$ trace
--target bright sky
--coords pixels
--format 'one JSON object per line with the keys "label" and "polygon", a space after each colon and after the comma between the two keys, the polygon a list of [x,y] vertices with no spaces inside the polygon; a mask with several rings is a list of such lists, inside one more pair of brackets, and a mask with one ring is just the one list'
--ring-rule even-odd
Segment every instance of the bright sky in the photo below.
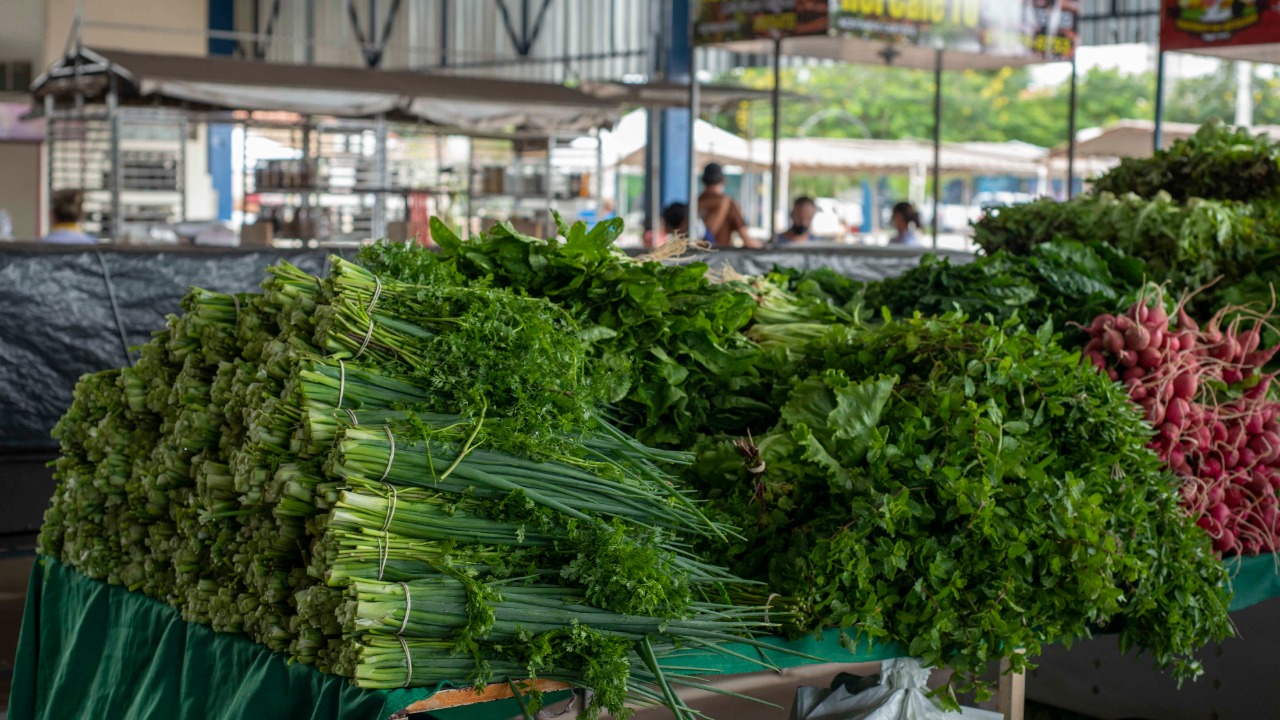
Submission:
{"label": "bright sky", "polygon": [[[1091,46],[1078,48],[1078,71],[1083,74],[1093,67],[1109,68],[1120,68],[1134,72],[1154,70],[1156,49],[1154,45],[1138,44],[1123,44],[1106,46]],[[1203,75],[1216,71],[1219,62],[1216,58],[1174,53],[1166,55],[1166,71],[1168,79]],[[1065,62],[1032,67],[1031,71],[1036,85],[1055,85],[1068,81],[1070,74],[1070,65]]]}

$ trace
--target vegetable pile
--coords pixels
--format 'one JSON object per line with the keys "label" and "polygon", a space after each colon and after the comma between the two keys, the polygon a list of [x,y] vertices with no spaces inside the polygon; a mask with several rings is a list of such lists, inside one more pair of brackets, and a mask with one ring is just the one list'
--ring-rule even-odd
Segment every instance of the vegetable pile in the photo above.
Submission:
{"label": "vegetable pile", "polygon": [[745,528],[746,539],[721,550],[743,576],[768,578],[769,589],[789,596],[792,634],[833,625],[858,638],[902,640],[912,657],[957,669],[956,689],[969,689],[990,660],[1010,656],[1015,668],[1024,662],[1009,648],[1023,648],[1033,657],[1043,643],[1068,641],[1119,620],[1123,645],[1149,648],[1158,662],[1188,676],[1199,672],[1194,649],[1229,632],[1224,572],[1207,538],[1178,507],[1178,481],[1146,446],[1152,433],[1118,386],[1080,364],[1080,356],[1057,347],[1047,326],[1034,335],[1010,323],[1002,327],[969,323],[960,315],[833,328],[825,337],[803,348],[777,426],[753,439],[706,441],[690,476],[722,517]]}
{"label": "vegetable pile", "polygon": [[[974,225],[974,239],[990,255],[1002,250],[1015,255],[1026,255],[1037,245],[1064,239],[1108,244],[1146,263],[1149,278],[1181,288],[1197,288],[1217,280],[1213,287],[1197,296],[1187,310],[1200,321],[1208,320],[1216,308],[1231,304],[1268,303],[1271,286],[1280,282],[1280,143],[1261,135],[1253,138],[1244,130],[1231,130],[1215,124],[1202,127],[1195,135],[1146,160],[1128,160],[1095,181],[1092,192],[1061,203],[1048,199],[991,213]],[[1280,336],[1267,333],[1271,340],[1280,340]]]}
{"label": "vegetable pile", "polygon": [[402,283],[334,257],[329,278],[314,278],[287,264],[271,268],[262,294],[233,296],[194,289],[132,367],[82,377],[72,406],[54,431],[64,451],[56,466],[57,488],[40,537],[40,551],[97,578],[126,586],[179,607],[186,619],[245,634],[272,649],[371,689],[541,677],[566,681],[595,691],[585,713],[627,713],[626,703],[665,703],[680,717],[688,714],[670,685],[699,683],[670,665],[676,652],[720,653],[768,628],[767,610],[732,603],[746,584],[688,550],[694,538],[732,538],[734,530],[710,521],[664,469],[689,463],[686,454],[648,449],[600,418],[601,376],[585,361],[592,338],[555,305],[500,289],[468,286],[441,264],[419,273],[422,284]]}
{"label": "vegetable pile", "polygon": [[1157,152],[1151,158],[1124,158],[1116,168],[1093,180],[1096,192],[1133,193],[1151,199],[1163,191],[1181,202],[1193,197],[1243,201],[1275,196],[1280,189],[1280,145],[1263,135],[1253,136],[1247,129],[1233,129],[1215,121],[1204,125],[1188,139],[1174,143],[1171,148]]}
{"label": "vegetable pile", "polygon": [[[194,289],[133,367],[85,376],[56,434],[63,448],[40,550],[86,573],[172,603],[189,619],[248,636],[297,660],[375,688],[541,677],[565,680],[595,691],[587,712],[626,713],[625,703],[661,703],[686,716],[671,685],[699,686],[691,653],[741,654],[770,629],[794,635],[835,627],[849,643],[895,641],[929,664],[956,667],[954,690],[975,687],[987,662],[1006,657],[1019,670],[1042,646],[1118,624],[1125,646],[1144,647],[1183,678],[1199,672],[1192,653],[1227,632],[1225,575],[1208,538],[1178,504],[1180,481],[1149,448],[1153,434],[1124,390],[1064,348],[1052,329],[1131,303],[1151,268],[1109,245],[1052,243],[958,267],[933,262],[897,280],[865,287],[825,273],[713,278],[705,264],[632,261],[613,246],[622,225],[610,223],[561,225],[556,239],[532,239],[503,224],[466,240],[433,223],[440,254],[404,244],[375,244],[319,279],[286,264],[271,268],[261,294],[227,295]],[[942,316],[870,322],[862,307]]]}
{"label": "vegetable pile", "polygon": [[1182,480],[1181,502],[1213,539],[1214,548],[1218,553],[1251,555],[1280,549],[1280,405],[1266,396],[1274,375],[1260,372],[1280,347],[1259,348],[1261,330],[1269,315],[1244,308],[1238,310],[1252,316],[1248,326],[1240,313],[1225,329],[1221,324],[1229,309],[1222,310],[1202,328],[1185,312],[1186,296],[1178,304],[1173,314],[1167,313],[1159,290],[1117,315],[1101,314],[1091,323],[1084,357],[1113,380],[1122,381],[1157,433],[1150,445]]}
{"label": "vegetable pile", "polygon": [[1141,287],[1145,270],[1143,262],[1126,256],[1108,245],[1065,241],[1036,245],[1025,258],[999,252],[978,258],[969,264],[953,265],[948,260],[925,255],[919,266],[897,277],[866,285],[864,303],[868,310],[887,308],[895,315],[908,315],[917,311],[930,316],[956,311],[1001,325],[1016,314],[1028,327],[1037,328],[1049,323],[1070,332],[1070,322],[1087,323],[1094,315],[1117,308],[1125,296]]}

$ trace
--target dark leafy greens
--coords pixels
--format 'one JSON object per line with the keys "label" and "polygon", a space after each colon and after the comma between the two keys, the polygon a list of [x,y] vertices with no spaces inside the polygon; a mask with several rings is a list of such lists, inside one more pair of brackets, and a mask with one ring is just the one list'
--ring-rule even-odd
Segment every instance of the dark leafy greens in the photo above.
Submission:
{"label": "dark leafy greens", "polygon": [[1119,619],[1122,645],[1144,647],[1181,677],[1198,673],[1195,649],[1229,633],[1224,569],[1215,560],[1207,538],[1177,508],[1177,481],[1146,446],[1152,432],[1121,390],[1055,344],[1048,325],[1035,334],[1016,327],[967,323],[961,315],[888,321],[883,326],[836,328],[804,351],[777,426],[753,442],[726,440],[703,443],[692,477],[722,518],[745,528],[746,540],[718,548],[723,559],[746,577],[768,578],[770,590],[791,595],[792,633],[836,625],[858,638],[897,639],[925,663],[957,669],[957,689],[969,689],[990,660],[1008,656],[1015,668],[1025,663],[1015,647],[1034,657],[1044,643],[1069,642]]}

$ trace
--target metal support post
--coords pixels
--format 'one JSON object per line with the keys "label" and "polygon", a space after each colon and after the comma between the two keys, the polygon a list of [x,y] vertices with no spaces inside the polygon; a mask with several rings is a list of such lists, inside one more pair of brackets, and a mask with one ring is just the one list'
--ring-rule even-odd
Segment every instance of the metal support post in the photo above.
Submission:
{"label": "metal support post", "polygon": [[111,180],[110,194],[111,200],[111,223],[109,236],[111,242],[119,242],[122,228],[122,202],[121,197],[123,177],[121,165],[122,160],[121,143],[120,118],[116,95],[114,89],[108,94],[109,149],[111,166],[110,176]]}
{"label": "metal support post", "polygon": [[781,133],[780,88],[781,82],[781,51],[782,39],[780,35],[774,39],[773,86],[771,96],[771,109],[773,120],[771,152],[771,185],[770,212],[767,224],[769,231],[768,245],[776,244],[778,234],[777,219],[780,203],[780,171],[779,144]]}
{"label": "metal support post", "polygon": [[1165,105],[1165,60],[1163,51],[1157,48],[1157,73],[1156,80],[1153,141],[1153,150],[1158,151],[1162,148],[1163,132],[1163,121]]}
{"label": "metal support post", "polygon": [[1077,94],[1078,80],[1076,55],[1073,51],[1071,63],[1070,90],[1069,94],[1068,141],[1066,193],[1066,199],[1071,199],[1074,193],[1076,132],[1077,106]]}
{"label": "metal support post", "polygon": [[936,250],[938,246],[941,217],[941,194],[942,190],[940,169],[941,161],[941,131],[943,102],[942,89],[944,52],[940,47],[936,52],[934,82],[935,80],[933,141],[934,146],[933,163],[933,208],[932,231],[932,247]]}
{"label": "metal support post", "polygon": [[[699,238],[703,236],[700,217],[696,211],[698,194],[698,169],[696,143],[697,126],[700,115],[700,86],[697,74],[697,48],[693,47],[691,51],[690,92],[690,115],[688,139],[689,165],[689,193],[687,217],[687,231],[690,238]],[[672,228],[673,233],[680,228]],[[656,231],[653,237],[658,237]]]}
{"label": "metal support post", "polygon": [[[552,177],[554,168],[552,156],[556,136],[552,135],[547,137],[547,148],[544,169],[544,191],[546,203],[546,209],[542,215],[542,221],[548,223],[552,220],[551,212],[553,208],[554,200],[553,179]],[[549,236],[555,237],[555,231],[550,231]]]}
{"label": "metal support post", "polygon": [[385,115],[379,115],[376,121],[375,132],[375,181],[378,191],[374,196],[373,220],[371,228],[371,236],[376,239],[386,237],[385,194],[381,191],[389,187],[387,152],[388,129]]}

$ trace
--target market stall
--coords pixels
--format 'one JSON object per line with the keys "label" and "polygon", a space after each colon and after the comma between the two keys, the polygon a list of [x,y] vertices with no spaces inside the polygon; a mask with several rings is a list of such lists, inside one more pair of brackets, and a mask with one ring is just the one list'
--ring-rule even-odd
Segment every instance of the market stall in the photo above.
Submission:
{"label": "market stall", "polygon": [[[431,213],[470,218],[485,199],[507,198],[506,215],[521,215],[521,203],[531,198],[575,216],[582,201],[599,204],[599,161],[565,174],[544,151],[540,160],[520,162],[521,150],[531,143],[554,148],[573,137],[592,134],[616,120],[618,103],[563,87],[482,79],[461,83],[452,78],[418,73],[247,62],[213,57],[168,56],[124,51],[80,48],[48,69],[33,85],[33,113],[47,118],[51,162],[50,189],[85,189],[91,230],[113,239],[127,226],[161,226],[169,233],[188,219],[193,203],[187,190],[197,176],[188,166],[189,137],[212,125],[231,125],[243,130],[240,206],[249,195],[264,206],[253,214],[279,231],[281,223],[271,212],[288,217],[290,238],[308,240],[319,237],[357,240],[387,236],[389,223],[425,223],[426,217],[414,209],[426,201]],[[411,166],[388,157],[388,137],[422,137],[435,145],[435,177],[418,177]],[[451,135],[500,141],[512,148],[477,170],[474,148],[452,169],[441,156],[443,140]],[[249,166],[249,131],[275,133],[292,152],[288,158]]]}
{"label": "market stall", "polygon": [[[940,203],[941,101],[944,70],[986,70],[1074,58],[1076,2],[1041,3],[1019,0],[981,3],[956,0],[931,6],[906,4],[894,7],[875,4],[792,1],[781,3],[704,2],[694,24],[694,42],[760,57],[773,55],[775,97],[773,105],[774,129],[770,216],[775,226],[780,209],[779,122],[781,59],[782,54],[856,63],[887,64],[935,72],[933,190],[935,217]],[[933,223],[933,246],[937,246],[938,222]],[[1070,128],[1069,141],[1074,142],[1074,119]],[[1074,96],[1070,115],[1074,118]]]}
{"label": "market stall", "polygon": [[1153,147],[1158,150],[1168,146],[1163,137],[1164,119],[1165,54],[1169,52],[1186,53],[1239,61],[1280,64],[1280,10],[1268,3],[1246,2],[1228,2],[1184,3],[1177,0],[1162,0],[1159,48],[1157,54],[1157,76]]}

